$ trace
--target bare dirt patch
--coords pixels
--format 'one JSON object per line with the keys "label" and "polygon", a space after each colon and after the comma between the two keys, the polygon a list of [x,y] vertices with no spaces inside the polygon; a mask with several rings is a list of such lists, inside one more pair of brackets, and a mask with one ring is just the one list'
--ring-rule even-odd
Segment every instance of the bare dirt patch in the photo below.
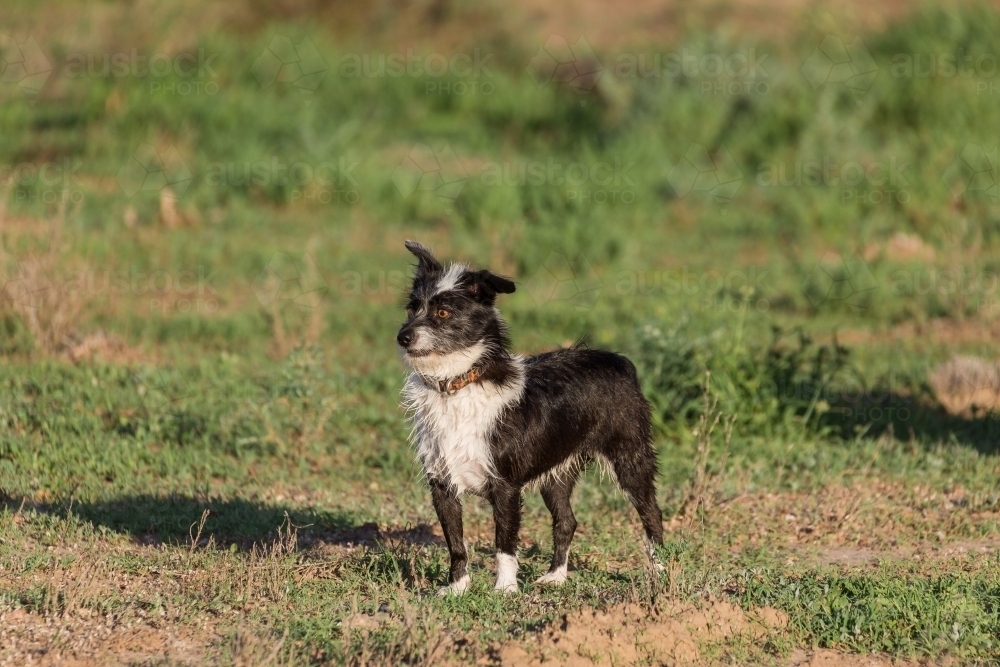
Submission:
{"label": "bare dirt patch", "polygon": [[219,637],[207,627],[129,622],[120,622],[111,615],[99,615],[87,609],[78,609],[74,613],[55,616],[46,616],[18,609],[0,615],[0,665],[106,665],[129,664],[153,660],[166,660],[183,664],[201,664],[207,656],[207,650]]}
{"label": "bare dirt patch", "polygon": [[[675,37],[692,27],[722,27],[739,32],[750,32],[776,37],[786,35],[807,16],[815,12],[815,5],[805,0],[744,0],[737,2],[703,2],[695,6],[670,0],[644,0],[624,5],[596,0],[544,2],[536,0],[522,0],[514,4],[531,18],[538,32],[576,38],[582,34],[592,45],[604,47],[630,43],[662,40],[664,36]],[[907,3],[895,1],[876,4],[852,0],[825,9],[830,13],[839,15],[856,26],[871,29],[880,27],[905,15],[909,9]]]}
{"label": "bare dirt patch", "polygon": [[933,263],[936,257],[936,252],[933,246],[927,243],[917,235],[898,232],[887,241],[883,243],[872,243],[866,246],[862,252],[863,259],[867,262],[872,262],[883,258],[895,262],[919,262],[925,264]]}
{"label": "bare dirt patch", "polygon": [[118,337],[106,334],[102,331],[83,336],[79,339],[68,344],[66,348],[66,354],[71,361],[78,363],[98,361],[111,364],[126,365],[140,363],[149,363],[152,358],[140,350],[131,347]]}
{"label": "bare dirt patch", "polygon": [[928,542],[911,546],[886,549],[875,549],[860,547],[842,546],[796,549],[791,550],[792,559],[811,565],[835,565],[856,566],[871,565],[888,560],[937,561],[964,557],[970,554],[986,555],[1000,551],[1000,539],[995,540],[972,540],[944,543],[946,544]]}
{"label": "bare dirt patch", "polygon": [[917,662],[887,658],[883,656],[848,654],[828,649],[819,649],[810,653],[802,650],[795,651],[788,662],[790,667],[901,667],[921,664]]}
{"label": "bare dirt patch", "polygon": [[[208,664],[217,662],[232,630],[247,626],[246,615],[270,602],[285,603],[288,583],[321,576],[321,564],[296,564],[285,558],[294,535],[286,531],[276,546],[256,549],[248,557],[232,552],[217,553],[207,549],[168,550],[134,545],[124,538],[85,546],[61,541],[39,550],[36,540],[26,539],[19,554],[0,562],[0,665],[55,665]],[[236,595],[229,594],[228,604],[205,605],[205,601],[223,599],[230,587],[236,587]],[[265,630],[256,625],[242,628],[253,636],[263,636]],[[231,652],[256,650],[237,641]],[[27,523],[20,513],[12,517],[15,525]],[[128,564],[145,563],[136,569]]]}
{"label": "bare dirt patch", "polygon": [[[130,574],[108,563],[107,557],[129,553],[139,556],[149,556],[149,549],[93,548],[80,550],[68,545],[53,545],[46,550],[54,558],[49,566],[32,569],[29,574],[21,574],[28,564],[16,560],[0,571],[0,589],[14,590],[24,606],[0,611],[0,665],[113,665],[165,660],[183,664],[201,664],[220,637],[217,620],[205,614],[194,614],[181,621],[179,609],[165,602],[183,590],[175,577],[160,577],[158,573]],[[69,565],[62,565],[65,559],[72,559]]]}
{"label": "bare dirt patch", "polygon": [[500,649],[500,660],[503,665],[540,665],[544,663],[578,666],[635,664],[641,661],[672,664],[693,664],[702,660],[702,644],[720,641],[738,635],[759,638],[765,636],[770,629],[785,627],[788,618],[780,611],[766,608],[747,613],[728,602],[714,601],[700,607],[678,603],[668,603],[656,614],[634,603],[605,611],[587,609],[569,614],[524,644],[510,643]]}
{"label": "bare dirt patch", "polygon": [[[498,655],[500,664],[532,667],[546,664],[579,667],[638,664],[689,665],[736,664],[729,659],[723,660],[706,648],[739,637],[759,643],[773,631],[781,631],[788,626],[788,617],[781,611],[766,607],[747,612],[725,601],[711,601],[699,606],[675,602],[667,603],[658,613],[636,604],[630,604],[603,611],[587,609],[569,614],[525,642],[511,642],[499,648]],[[775,659],[774,663],[797,667],[914,667],[921,663],[876,655],[856,655],[828,649],[805,650],[800,648],[784,659]]]}

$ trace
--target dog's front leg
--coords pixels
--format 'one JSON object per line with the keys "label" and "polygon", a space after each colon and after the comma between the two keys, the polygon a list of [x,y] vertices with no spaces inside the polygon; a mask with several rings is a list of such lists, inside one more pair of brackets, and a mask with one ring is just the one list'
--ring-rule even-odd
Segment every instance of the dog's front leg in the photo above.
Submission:
{"label": "dog's front leg", "polygon": [[433,502],[450,553],[450,566],[449,585],[440,589],[438,595],[461,594],[469,587],[470,578],[467,572],[468,559],[463,534],[462,505],[452,486],[432,478],[430,483]]}
{"label": "dog's front leg", "polygon": [[494,512],[497,555],[497,578],[494,590],[510,593],[518,591],[517,575],[518,567],[517,556],[518,536],[521,519],[521,492],[519,488],[504,482],[494,481],[490,498]]}

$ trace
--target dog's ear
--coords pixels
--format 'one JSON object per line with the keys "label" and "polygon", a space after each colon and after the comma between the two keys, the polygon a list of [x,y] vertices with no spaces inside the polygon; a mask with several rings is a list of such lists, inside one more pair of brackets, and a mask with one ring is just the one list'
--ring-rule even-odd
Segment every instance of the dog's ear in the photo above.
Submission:
{"label": "dog's ear", "polygon": [[507,294],[515,292],[516,287],[514,282],[505,277],[494,274],[487,270],[480,270],[472,273],[468,288],[473,297],[482,302],[492,304],[495,300],[497,294]]}
{"label": "dog's ear", "polygon": [[418,258],[419,262],[417,270],[418,275],[428,273],[436,273],[442,271],[443,268],[441,264],[433,255],[430,250],[416,241],[406,240],[405,247],[414,255]]}

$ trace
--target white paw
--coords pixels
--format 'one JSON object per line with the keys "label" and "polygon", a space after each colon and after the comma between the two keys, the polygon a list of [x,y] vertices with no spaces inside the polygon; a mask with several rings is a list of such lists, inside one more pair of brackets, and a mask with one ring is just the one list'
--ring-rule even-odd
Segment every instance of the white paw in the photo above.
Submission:
{"label": "white paw", "polygon": [[498,579],[493,590],[507,594],[517,593],[519,591],[518,586],[516,581],[511,582],[507,581],[502,581]]}
{"label": "white paw", "polygon": [[497,578],[495,586],[495,590],[505,593],[514,593],[518,592],[517,576],[518,565],[516,556],[502,553],[497,553]]}
{"label": "white paw", "polygon": [[654,572],[658,573],[662,573],[666,571],[666,569],[657,556],[656,549],[656,545],[644,537],[644,541],[647,549],[647,553],[650,560],[651,566]]}
{"label": "white paw", "polygon": [[566,564],[556,569],[548,572],[536,580],[535,584],[544,584],[561,585],[567,580],[568,574]]}
{"label": "white paw", "polygon": [[439,589],[437,593],[439,596],[460,595],[466,591],[471,581],[469,576],[465,575],[457,581]]}

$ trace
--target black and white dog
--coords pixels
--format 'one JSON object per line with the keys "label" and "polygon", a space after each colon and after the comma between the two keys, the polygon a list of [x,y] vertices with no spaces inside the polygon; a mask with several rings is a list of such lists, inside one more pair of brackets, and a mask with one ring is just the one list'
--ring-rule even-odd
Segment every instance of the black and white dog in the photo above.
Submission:
{"label": "black and white dog", "polygon": [[635,367],[627,358],[613,353],[576,347],[525,358],[512,353],[506,325],[494,305],[497,295],[515,292],[515,284],[506,278],[457,263],[444,267],[425,246],[408,240],[405,247],[419,259],[406,307],[408,317],[396,338],[412,371],[403,390],[405,405],[413,414],[413,441],[431,487],[434,504],[451,556],[450,582],[440,593],[463,593],[469,585],[460,496],[467,491],[488,499],[494,511],[497,558],[496,590],[516,593],[518,532],[521,518],[521,489],[536,483],[553,518],[554,552],[550,569],[537,583],[561,584],[566,580],[569,546],[577,525],[570,503],[571,492],[582,469],[593,459],[605,464],[640,515],[652,558],[654,546],[662,544],[661,512],[655,500],[656,455],[652,445],[650,407],[641,392]]}

